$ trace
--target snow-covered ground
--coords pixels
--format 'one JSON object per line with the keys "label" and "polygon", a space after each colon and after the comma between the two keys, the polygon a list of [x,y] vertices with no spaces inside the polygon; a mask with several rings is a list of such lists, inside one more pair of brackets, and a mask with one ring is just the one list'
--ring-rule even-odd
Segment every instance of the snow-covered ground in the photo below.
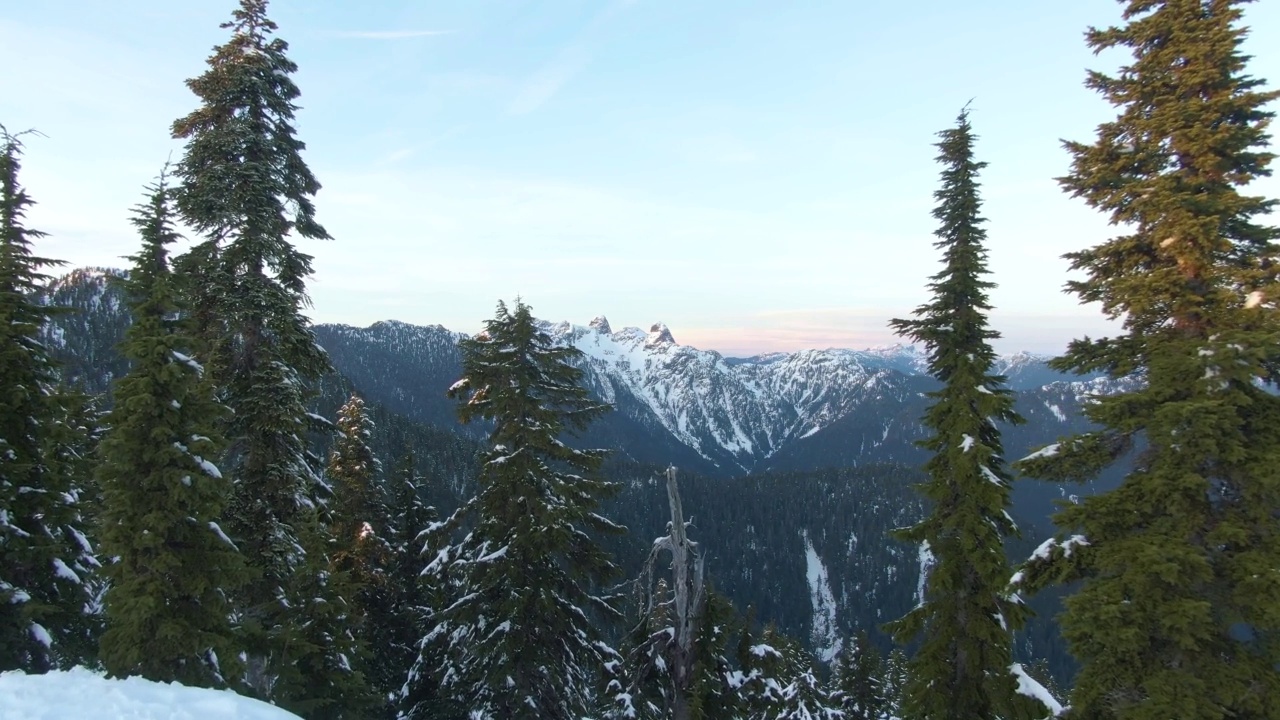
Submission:
{"label": "snow-covered ground", "polygon": [[265,703],[240,696],[230,691],[204,689],[152,682],[136,677],[120,680],[107,678],[82,668],[76,668],[69,671],[35,675],[13,672],[0,674],[0,720],[298,720],[297,716]]}

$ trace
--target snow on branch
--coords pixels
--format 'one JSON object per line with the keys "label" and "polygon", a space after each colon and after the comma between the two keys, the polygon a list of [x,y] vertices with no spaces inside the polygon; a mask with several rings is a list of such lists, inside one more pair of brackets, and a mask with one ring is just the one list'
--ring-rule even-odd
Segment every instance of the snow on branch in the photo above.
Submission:
{"label": "snow on branch", "polygon": [[1043,458],[1052,457],[1057,455],[1060,449],[1060,443],[1053,443],[1042,448],[1026,456],[1017,462],[1023,462]]}
{"label": "snow on branch", "polygon": [[1017,680],[1018,685],[1016,692],[1021,695],[1031,698],[1040,702],[1050,714],[1049,718],[1059,717],[1063,712],[1064,708],[1043,685],[1027,674],[1020,663],[1013,663],[1010,667],[1011,672]]}

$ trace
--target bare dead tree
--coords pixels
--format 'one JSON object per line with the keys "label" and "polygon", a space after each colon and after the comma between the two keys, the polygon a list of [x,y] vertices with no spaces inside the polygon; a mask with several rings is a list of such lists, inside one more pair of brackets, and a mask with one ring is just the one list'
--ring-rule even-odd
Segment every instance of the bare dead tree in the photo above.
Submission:
{"label": "bare dead tree", "polygon": [[[642,610],[641,625],[648,625],[649,636],[636,652],[662,664],[669,671],[672,720],[686,720],[690,717],[689,692],[693,680],[696,660],[694,645],[706,600],[704,558],[697,543],[687,537],[687,528],[693,523],[685,521],[677,478],[677,469],[673,465],[664,472],[671,513],[666,535],[655,540],[636,584]],[[654,581],[655,567],[664,552],[670,552],[672,577],[669,586],[664,577]],[[636,686],[644,679],[642,675],[632,680]]]}

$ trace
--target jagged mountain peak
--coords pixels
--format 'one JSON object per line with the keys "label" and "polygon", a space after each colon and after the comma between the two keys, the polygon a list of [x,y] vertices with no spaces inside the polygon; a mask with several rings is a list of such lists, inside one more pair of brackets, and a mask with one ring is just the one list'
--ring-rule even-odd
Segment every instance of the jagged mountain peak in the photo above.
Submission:
{"label": "jagged mountain peak", "polygon": [[599,315],[590,321],[589,327],[604,335],[612,335],[612,330],[608,320],[604,315]]}
{"label": "jagged mountain peak", "polygon": [[646,346],[653,346],[664,343],[675,345],[676,343],[667,325],[662,322],[657,322],[650,327],[648,337],[646,342]]}

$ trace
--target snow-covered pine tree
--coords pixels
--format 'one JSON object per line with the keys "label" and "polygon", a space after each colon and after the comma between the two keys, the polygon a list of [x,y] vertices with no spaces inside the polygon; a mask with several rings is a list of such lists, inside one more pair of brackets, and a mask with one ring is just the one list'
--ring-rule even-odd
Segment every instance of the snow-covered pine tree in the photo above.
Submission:
{"label": "snow-covered pine tree", "polygon": [[381,478],[381,465],[368,445],[373,427],[361,398],[354,393],[339,411],[335,444],[328,457],[327,480],[333,489],[333,498],[329,504],[331,555],[334,570],[345,581],[355,623],[353,628],[366,650],[359,663],[380,701],[379,714],[390,714],[389,697],[402,686],[410,662],[404,662],[387,648],[389,629],[398,623],[396,590],[390,577],[393,549],[389,541],[391,521]]}
{"label": "snow-covered pine tree", "polygon": [[89,616],[90,581],[98,565],[86,536],[80,494],[87,481],[79,452],[88,444],[83,426],[74,420],[75,403],[54,390],[57,368],[39,338],[40,329],[58,309],[37,303],[37,290],[48,278],[41,270],[61,263],[33,255],[32,244],[45,233],[25,227],[24,219],[33,202],[19,183],[21,139],[0,125],[0,671],[19,669],[37,673],[86,661],[86,641],[93,624]]}
{"label": "snow-covered pine tree", "polygon": [[[283,40],[272,37],[277,25],[266,17],[267,0],[243,0],[228,24],[232,38],[214,50],[205,73],[187,82],[203,105],[173,124],[174,137],[188,141],[176,173],[181,180],[176,202],[183,217],[204,238],[176,263],[202,345],[200,356],[216,384],[219,399],[234,412],[223,431],[231,446],[221,466],[234,483],[225,528],[257,573],[234,598],[249,647],[246,681],[257,695],[269,699],[287,690],[274,679],[296,669],[287,649],[300,647],[293,637],[307,621],[300,607],[312,607],[313,596],[295,597],[304,587],[331,588],[321,577],[300,578],[299,573],[328,573],[327,563],[308,562],[301,535],[321,540],[322,534],[305,529],[316,523],[313,497],[320,479],[304,439],[312,422],[305,405],[307,386],[331,367],[301,311],[308,302],[305,285],[312,259],[295,248],[289,238],[326,239],[330,236],[316,220],[312,198],[320,186],[300,156],[305,145],[295,138],[292,123],[299,91],[289,77],[296,69]],[[310,678],[303,685],[326,686],[336,679]],[[336,656],[310,667],[331,667],[341,659]]]}
{"label": "snow-covered pine tree", "polygon": [[715,720],[719,718],[737,718],[744,706],[733,680],[736,676],[729,659],[729,647],[735,633],[741,630],[743,622],[729,599],[717,592],[709,582],[693,649],[695,664],[690,693],[691,717],[695,720]]}
{"label": "snow-covered pine tree", "polygon": [[1049,714],[1034,701],[1020,695],[1012,672],[1011,630],[1024,623],[1025,609],[1005,592],[1010,572],[1003,539],[1017,530],[1008,514],[1011,478],[1004,466],[1001,436],[995,422],[1022,422],[1013,409],[1013,395],[991,371],[995,355],[988,341],[1000,336],[988,326],[987,268],[977,175],[986,164],[974,160],[974,137],[966,108],[960,113],[955,127],[940,132],[938,161],[943,165],[933,216],[940,222],[935,245],[943,254],[943,268],[931,278],[932,300],[914,311],[915,319],[895,319],[891,323],[897,333],[925,345],[931,374],[942,383],[922,421],[933,435],[919,444],[933,454],[924,467],[930,479],[920,487],[932,506],[927,518],[900,533],[901,538],[929,549],[936,561],[924,583],[923,602],[889,627],[902,645],[919,639],[906,690],[905,716],[922,720],[1013,720]]}
{"label": "snow-covered pine tree", "polygon": [[885,699],[885,716],[889,718],[906,718],[905,703],[906,689],[908,682],[908,670],[909,660],[902,648],[894,647],[885,658],[883,677],[883,684]]}
{"label": "snow-covered pine tree", "polygon": [[169,189],[163,173],[133,217],[143,242],[127,279],[121,280],[134,318],[121,348],[132,367],[114,386],[114,408],[108,416],[98,473],[102,496],[100,539],[110,585],[105,597],[106,627],[101,639],[101,661],[112,676],[140,675],[151,680],[199,686],[225,686],[238,680],[240,647],[233,636],[227,596],[245,581],[245,562],[219,525],[230,489],[214,462],[224,449],[215,427],[226,409],[214,401],[202,369],[193,358],[188,323],[182,319],[166,247],[180,238],[173,226]]}
{"label": "snow-covered pine tree", "polygon": [[290,578],[286,590],[297,627],[291,630],[273,679],[273,703],[311,720],[336,720],[373,717],[382,706],[372,689],[359,661],[367,650],[356,634],[360,619],[349,598],[357,592],[347,573],[335,572],[325,546],[331,534],[313,512],[299,533],[300,542],[308,549],[303,567]]}
{"label": "snow-covered pine tree", "polygon": [[390,522],[380,480],[381,465],[368,445],[372,430],[363,399],[354,393],[338,412],[337,434],[327,467],[327,481],[333,489],[333,498],[330,504],[333,561],[339,569],[352,572],[357,578],[366,578],[369,584],[379,584],[390,548],[383,536]]}
{"label": "snow-covered pine tree", "polygon": [[880,720],[886,705],[884,682],[884,662],[879,650],[872,644],[866,632],[860,629],[846,644],[833,671],[834,695],[845,714],[846,720]]}
{"label": "snow-covered pine tree", "polygon": [[1272,392],[1280,381],[1279,230],[1256,221],[1276,208],[1276,201],[1242,193],[1249,182],[1270,174],[1267,127],[1274,114],[1263,109],[1278,96],[1245,71],[1248,57],[1241,53],[1243,0],[1125,0],[1123,25],[1088,31],[1087,42],[1097,52],[1120,47],[1132,55],[1114,76],[1091,71],[1086,82],[1119,110],[1116,119],[1100,124],[1093,144],[1067,142],[1074,164],[1062,188],[1104,213],[1124,233],[1067,257],[1084,278],[1068,282],[1068,289],[1124,325],[1117,337],[1076,339],[1053,365],[1060,370],[1140,377],[1141,387],[1098,399],[1086,412],[1101,430],[1047,447],[1021,463],[1027,473],[1050,479],[1089,479],[1119,460],[1132,465],[1118,488],[1066,507],[1054,518],[1063,534],[1043,545],[1017,578],[1032,591],[1048,583],[1080,581],[1080,590],[1066,600],[1061,629],[1081,667],[1071,695],[1072,714],[1092,718],[1280,718],[1280,465],[1280,397]]}
{"label": "snow-covered pine tree", "polygon": [[[598,477],[604,451],[573,449],[559,439],[566,431],[582,429],[608,407],[592,401],[579,383],[582,373],[570,363],[580,351],[555,344],[549,334],[539,328],[528,306],[518,300],[513,311],[501,302],[482,335],[462,341],[463,377],[449,392],[463,400],[458,411],[463,422],[481,419],[493,422],[489,449],[482,455],[477,495],[465,503],[444,525],[444,531],[461,530],[463,539],[441,551],[425,568],[428,575],[451,578],[451,605],[437,613],[424,644],[441,644],[448,656],[436,674],[444,690],[478,718],[578,719],[590,708],[604,664],[618,658],[605,643],[602,627],[619,619],[612,599],[600,594],[596,587],[615,572],[615,566],[591,534],[624,530],[594,511],[600,499],[616,491],[616,486]],[[421,683],[428,676],[419,669],[416,676]]]}
{"label": "snow-covered pine tree", "polygon": [[839,701],[824,686],[815,670],[812,657],[793,639],[788,637],[771,624],[767,626],[757,642],[751,642],[741,659],[740,676],[742,680],[739,688],[746,710],[742,717],[746,720],[842,720],[845,716]]}
{"label": "snow-covered pine tree", "polygon": [[[439,521],[436,509],[423,501],[421,492],[425,479],[417,475],[415,455],[409,451],[398,463],[390,478],[388,492],[391,521],[388,539],[392,553],[387,575],[392,595],[391,611],[385,622],[372,629],[371,642],[388,671],[396,672],[390,686],[395,695],[393,702],[396,710],[418,707],[417,718],[451,717],[440,701],[437,685],[430,679],[430,672],[440,664],[437,657],[438,646],[422,647],[427,659],[419,663],[419,644],[426,630],[424,617],[443,606],[443,588],[425,582],[421,575],[424,558],[435,558],[441,536],[428,530]],[[417,663],[428,672],[421,682],[412,679],[406,683],[408,672]],[[410,687],[414,694],[405,694]]]}

